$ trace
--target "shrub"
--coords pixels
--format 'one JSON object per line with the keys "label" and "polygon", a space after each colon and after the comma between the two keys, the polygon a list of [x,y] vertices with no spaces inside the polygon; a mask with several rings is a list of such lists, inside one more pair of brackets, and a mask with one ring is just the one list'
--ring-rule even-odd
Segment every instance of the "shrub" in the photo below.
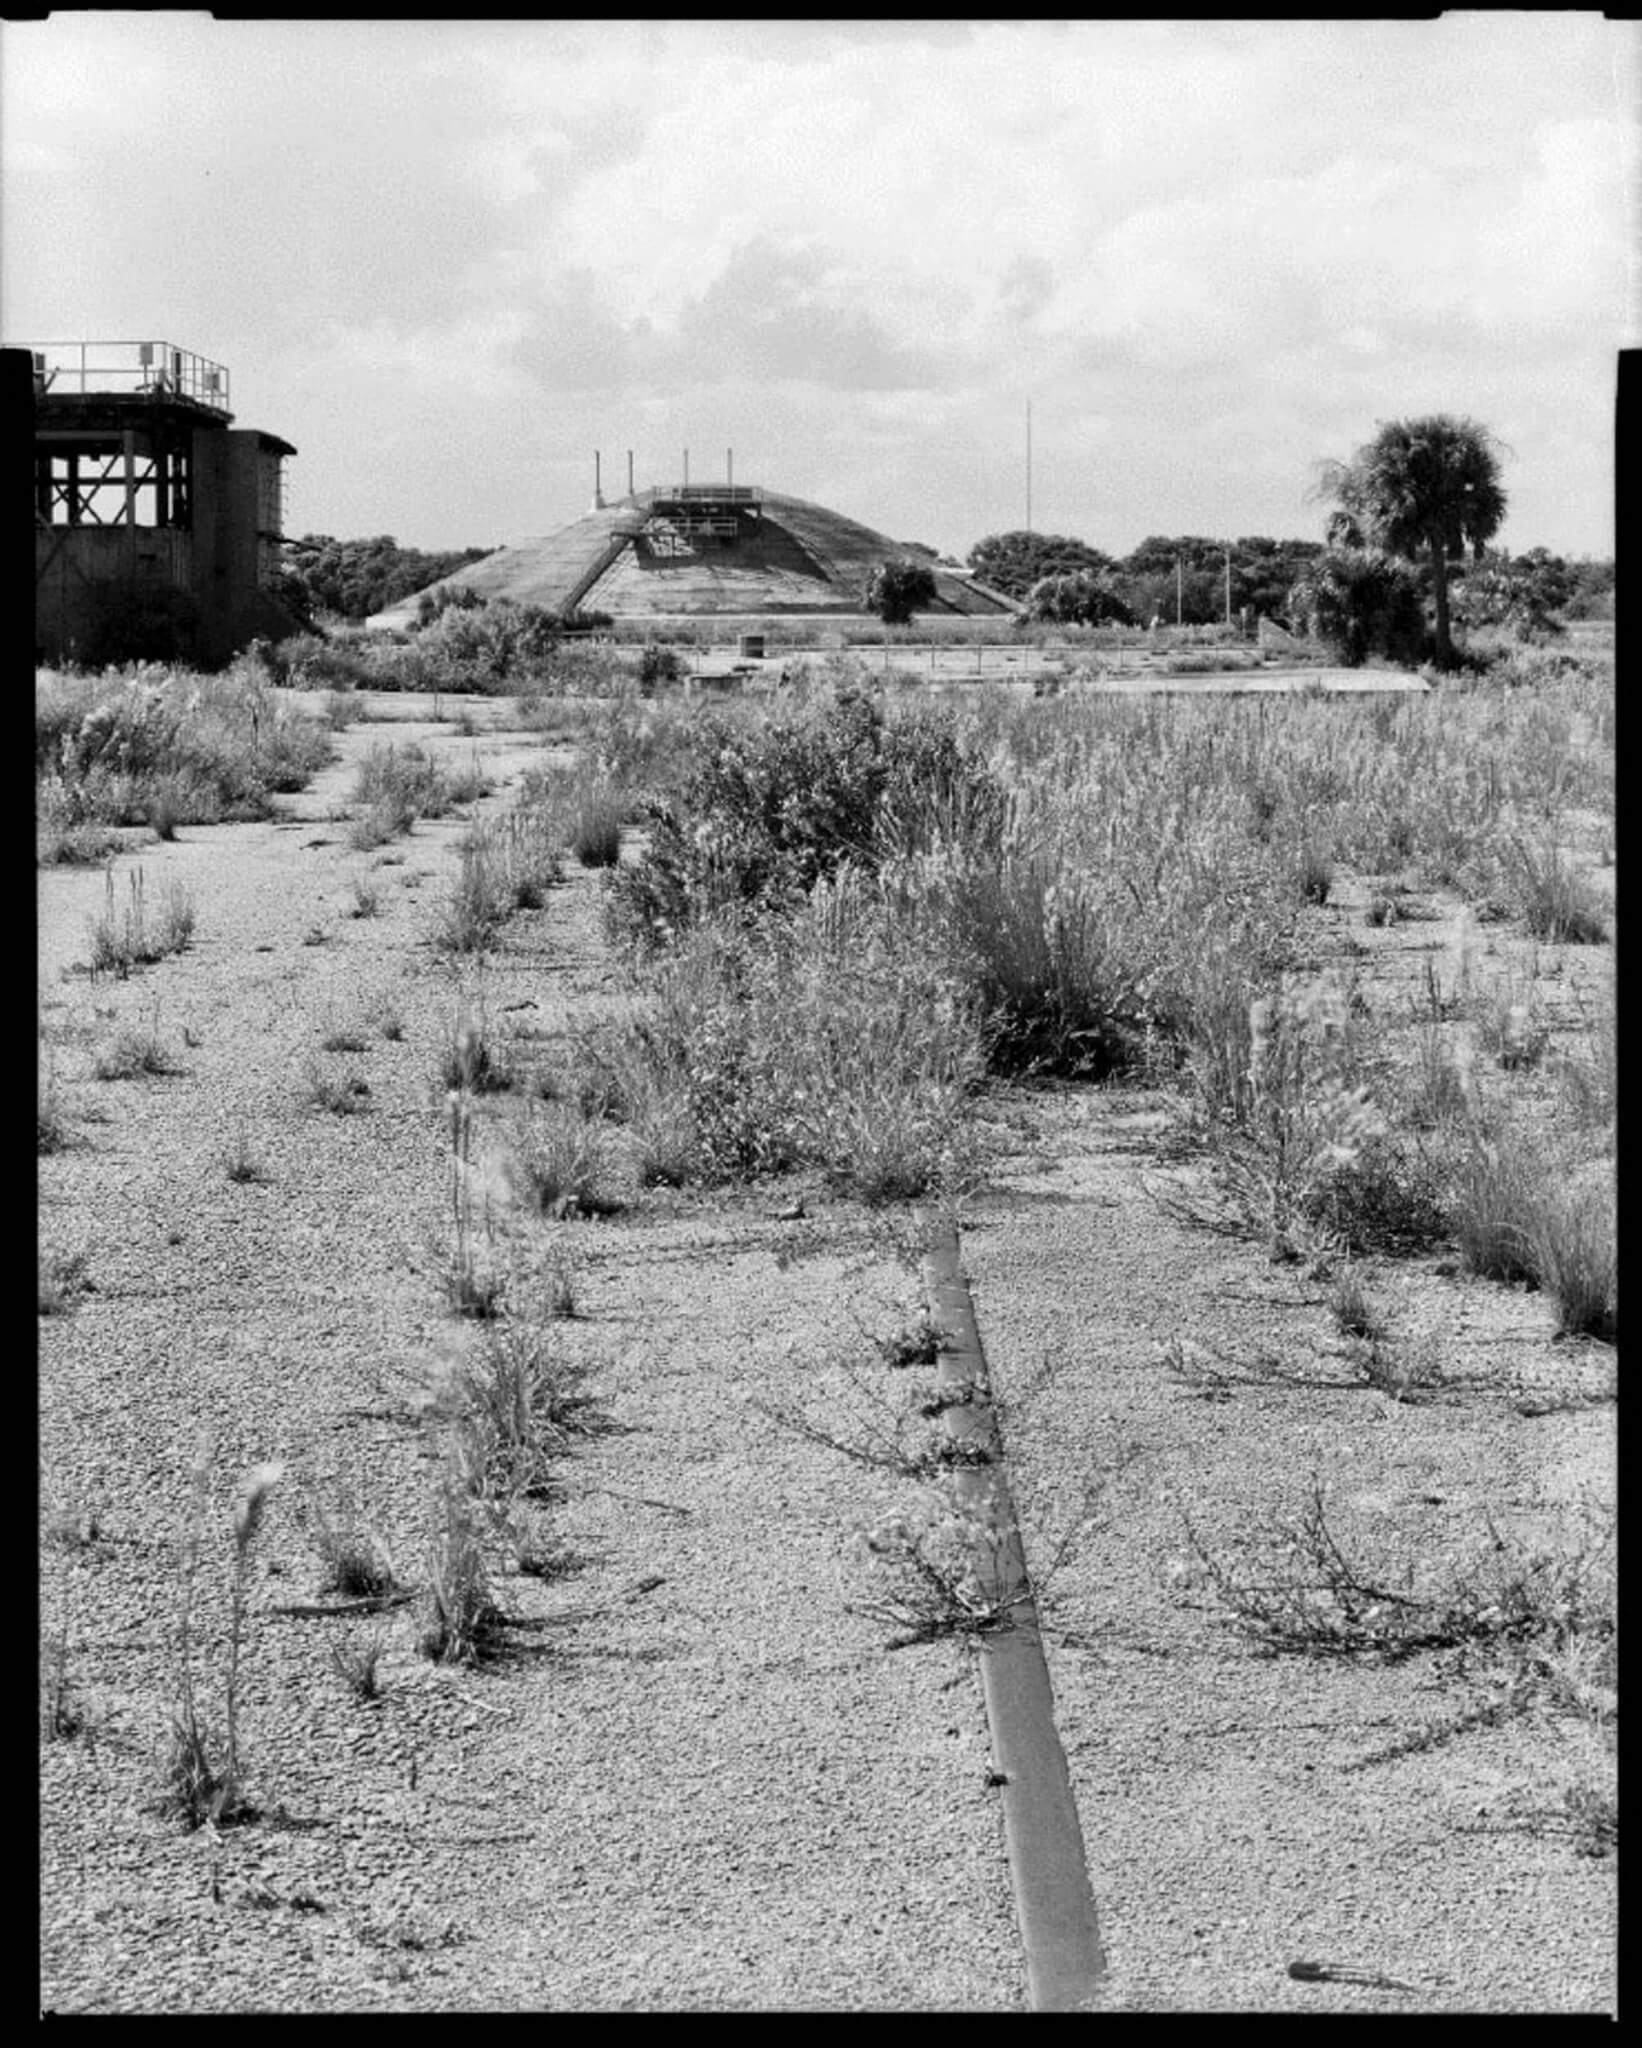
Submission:
{"label": "shrub", "polygon": [[419,746],[386,744],[373,745],[358,767],[352,800],[373,814],[381,804],[389,815],[413,820],[418,817],[441,817],[449,811],[453,801],[447,780]]}
{"label": "shrub", "polygon": [[886,625],[909,624],[916,610],[934,604],[937,594],[934,574],[926,564],[909,560],[884,562],[869,572],[863,590],[863,604],[867,609],[876,611]]}
{"label": "shrub", "polygon": [[646,973],[644,1002],[626,1020],[583,1044],[582,1058],[607,1091],[614,1111],[637,1130],[642,1178],[720,1182],[812,1163],[868,1199],[896,1199],[929,1189],[950,1169],[966,1099],[985,1071],[985,1042],[978,1001],[948,970],[946,957],[865,877],[846,869],[793,913],[771,914],[756,928],[729,917],[696,926]]}
{"label": "shrub", "polygon": [[652,643],[645,645],[641,652],[638,673],[638,678],[641,690],[648,693],[661,684],[678,682],[682,674],[682,664],[676,649]]}
{"label": "shrub", "polygon": [[1354,1257],[1373,1253],[1417,1256],[1448,1240],[1450,1231],[1445,1179],[1441,1161],[1398,1135],[1386,1132],[1367,1138],[1349,1159],[1322,1175],[1304,1204],[1309,1221]]}
{"label": "shrub", "polygon": [[950,720],[930,715],[889,723],[877,703],[860,693],[844,692],[835,700],[748,730],[714,719],[702,728],[675,804],[648,805],[649,844],[645,859],[615,874],[608,901],[615,934],[645,946],[659,946],[709,912],[725,906],[790,907],[847,860],[874,869],[890,852],[906,853],[929,841],[956,808],[1001,824],[1002,796],[984,767],[964,749]]}
{"label": "shrub", "polygon": [[1345,666],[1358,666],[1375,654],[1413,665],[1422,657],[1425,633],[1419,585],[1413,572],[1389,556],[1353,548],[1330,548],[1307,564],[1291,594],[1290,611],[1308,635],[1322,641],[1333,659]]}
{"label": "shrub", "polygon": [[151,1025],[121,1032],[107,1051],[97,1057],[93,1070],[97,1079],[106,1081],[132,1079],[145,1075],[157,1076],[175,1072],[174,1065],[155,1027]]}
{"label": "shrub", "polygon": [[531,1203],[541,1213],[557,1217],[580,1213],[597,1215],[613,1212],[619,1205],[609,1186],[610,1163],[607,1138],[601,1127],[570,1105],[529,1105],[520,1116],[514,1134],[514,1158]]}

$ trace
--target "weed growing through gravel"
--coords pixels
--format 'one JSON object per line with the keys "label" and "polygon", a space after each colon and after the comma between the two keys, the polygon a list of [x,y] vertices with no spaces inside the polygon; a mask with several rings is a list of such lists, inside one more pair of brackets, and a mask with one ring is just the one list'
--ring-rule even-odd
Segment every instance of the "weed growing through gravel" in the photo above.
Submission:
{"label": "weed growing through gravel", "polygon": [[451,1235],[445,1256],[444,1288],[449,1306],[457,1315],[483,1321],[501,1314],[507,1290],[507,1276],[495,1259],[488,1192],[482,1195],[477,1229],[474,1212],[473,1121],[471,1097],[466,1090],[452,1089],[446,1098],[452,1145],[449,1184]]}
{"label": "weed growing through gravel", "polygon": [[476,1014],[459,1010],[450,1020],[441,1053],[439,1078],[444,1090],[477,1094],[505,1091],[513,1085],[515,1078],[508,1060],[491,1033],[481,1005]]}
{"label": "weed growing through gravel", "polygon": [[1398,1585],[1349,1557],[1329,1525],[1322,1482],[1314,1480],[1302,1514],[1266,1543],[1264,1558],[1244,1544],[1234,1552],[1210,1550],[1187,1521],[1186,1538],[1205,1582],[1238,1630],[1269,1653],[1329,1657],[1368,1657],[1392,1663],[1427,1651],[1503,1643],[1530,1644],[1543,1653],[1563,1651],[1587,1627],[1606,1634],[1609,1624],[1591,1606],[1586,1584],[1607,1540],[1603,1537],[1568,1555],[1524,1551],[1489,1528],[1489,1545],[1471,1563],[1421,1588],[1412,1559],[1401,1569]]}
{"label": "weed growing through gravel", "polygon": [[356,921],[378,917],[382,908],[382,894],[379,885],[369,878],[361,876],[355,878],[352,884],[352,906],[349,913]]}
{"label": "weed growing through gravel", "polygon": [[371,1091],[368,1081],[358,1073],[330,1074],[314,1058],[305,1066],[303,1082],[303,1098],[311,1107],[339,1116],[359,1113],[368,1108]]}
{"label": "weed growing through gravel", "polygon": [[63,1629],[47,1648],[42,1661],[40,1696],[40,1731],[43,1741],[75,1741],[90,1732],[90,1719],[70,1674],[67,1635]]}
{"label": "weed growing through gravel", "polygon": [[595,782],[579,796],[571,813],[569,841],[571,851],[582,866],[589,868],[616,868],[620,862],[622,826],[626,808],[608,782]]}
{"label": "weed growing through gravel", "polygon": [[179,1625],[179,1696],[162,1765],[161,1812],[194,1828],[256,1817],[245,1796],[238,1733],[238,1678],[245,1624],[249,1565],[269,1496],[283,1476],[284,1467],[274,1462],[257,1466],[249,1474],[233,1511],[233,1555],[228,1659],[224,1687],[224,1736],[221,1743],[200,1712],[194,1677],[193,1607],[204,1529],[211,1448],[203,1439],[194,1467],[190,1521],[185,1535]]}
{"label": "weed growing through gravel", "polygon": [[265,1185],[271,1177],[265,1165],[252,1147],[247,1129],[243,1123],[237,1129],[224,1157],[224,1171],[231,1182],[244,1185]]}
{"label": "weed growing through gravel", "polygon": [[1355,1267],[1347,1264],[1336,1276],[1330,1288],[1329,1305],[1337,1327],[1345,1335],[1374,1343],[1384,1336],[1384,1328]]}
{"label": "weed growing through gravel", "polygon": [[128,874],[125,899],[118,899],[112,863],[106,873],[104,909],[90,922],[90,969],[93,975],[111,972],[124,980],[135,966],[148,965],[186,949],[191,941],[197,919],[191,892],[175,877],[169,881],[156,913],[149,909],[143,870],[139,865]]}
{"label": "weed growing through gravel", "polygon": [[67,1314],[87,1287],[85,1276],[87,1261],[84,1253],[65,1254],[53,1253],[41,1257],[38,1278],[38,1315],[55,1316]]}
{"label": "weed growing through gravel", "polygon": [[1241,1127],[1224,1134],[1216,1161],[1222,1183],[1249,1229],[1263,1239],[1274,1258],[1301,1255],[1314,1244],[1316,1219],[1330,1177],[1354,1163],[1364,1145],[1384,1128],[1364,1086],[1352,1079],[1352,1053],[1345,1027],[1345,1005],[1336,991],[1318,983],[1309,990],[1290,992],[1275,1003],[1263,998],[1251,1005],[1247,1109]]}
{"label": "weed growing through gravel", "polygon": [[1615,1188],[1607,1179],[1582,1185],[1549,1189],[1531,1224],[1532,1263],[1538,1282],[1554,1303],[1558,1336],[1594,1338],[1607,1343],[1617,1343],[1617,1224]]}
{"label": "weed growing through gravel", "polygon": [[978,1636],[1010,1626],[1011,1610],[1029,1591],[1009,1562],[1012,1548],[993,1487],[977,1493],[952,1475],[927,1487],[913,1507],[893,1514],[857,1534],[855,1558],[861,1573],[861,1589],[849,1603],[852,1611],[895,1630],[886,1647],[896,1649],[952,1635]]}
{"label": "weed growing through gravel", "polygon": [[37,1073],[37,1156],[43,1157],[65,1149],[71,1141],[71,1129],[64,1106],[61,1089],[57,1079],[54,1060],[49,1053]]}
{"label": "weed growing through gravel", "polygon": [[403,1041],[405,1034],[405,1020],[402,1008],[393,998],[385,996],[376,1000],[370,1011],[370,1020],[383,1039],[395,1043]]}
{"label": "weed growing through gravel", "polygon": [[1348,1348],[1348,1361],[1360,1382],[1402,1404],[1420,1401],[1443,1383],[1440,1348],[1431,1342],[1393,1344],[1378,1326],[1371,1334],[1354,1333]]}
{"label": "weed growing through gravel", "polygon": [[612,1185],[609,1145],[605,1130],[573,1105],[554,1103],[524,1105],[514,1123],[512,1144],[517,1173],[531,1205],[538,1213],[553,1218],[614,1213],[621,1205]]}
{"label": "weed growing through gravel", "polygon": [[486,834],[478,833],[470,835],[461,847],[459,872],[443,907],[433,935],[435,945],[442,951],[460,955],[483,954],[493,942],[512,909],[507,877]]}
{"label": "weed growing through gravel", "polygon": [[1535,849],[1519,838],[1512,846],[1512,873],[1524,922],[1535,937],[1563,944],[1602,944],[1608,936],[1605,906],[1593,886],[1571,867],[1556,846]]}
{"label": "weed growing through gravel", "polygon": [[379,1630],[365,1636],[345,1639],[333,1645],[330,1653],[333,1667],[352,1695],[362,1701],[374,1701],[382,1696],[379,1667],[386,1648],[386,1638]]}
{"label": "weed growing through gravel", "polygon": [[473,1493],[459,1453],[451,1449],[447,1454],[435,1505],[435,1528],[429,1550],[424,1617],[419,1642],[423,1654],[435,1662],[474,1664],[497,1646],[506,1618],[493,1597],[485,1540],[490,1517]]}
{"label": "weed growing through gravel", "polygon": [[439,1405],[447,1419],[466,1438],[473,1484],[484,1496],[505,1502],[545,1494],[552,1462],[572,1434],[589,1426],[592,1405],[584,1390],[586,1367],[566,1357],[553,1339],[549,1322],[510,1314],[494,1319],[441,1387]]}
{"label": "weed growing through gravel", "polygon": [[916,1366],[931,1367],[937,1362],[942,1348],[943,1334],[936,1326],[927,1308],[923,1308],[912,1320],[888,1336],[874,1341],[880,1355],[893,1370]]}
{"label": "weed growing through gravel", "polygon": [[101,1081],[127,1080],[148,1076],[162,1076],[176,1072],[176,1067],[158,1031],[156,1011],[154,1021],[122,1031],[111,1046],[94,1060],[94,1076]]}
{"label": "weed growing through gravel", "polygon": [[303,1505],[307,1533],[321,1561],[322,1575],[317,1591],[321,1597],[334,1593],[350,1600],[375,1600],[394,1593],[398,1581],[379,1532],[359,1513],[348,1494],[337,1490],[329,1500],[323,1490],[311,1490]]}

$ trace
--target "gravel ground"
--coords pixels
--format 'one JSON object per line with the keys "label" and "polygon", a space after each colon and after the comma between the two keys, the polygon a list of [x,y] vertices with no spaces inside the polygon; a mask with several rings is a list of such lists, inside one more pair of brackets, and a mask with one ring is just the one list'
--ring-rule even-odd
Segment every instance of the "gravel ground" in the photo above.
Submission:
{"label": "gravel ground", "polygon": [[[512,1651],[493,1667],[457,1673],[419,1658],[411,1608],[388,1615],[380,1701],[358,1701],[330,1666],[331,1647],[371,1625],[277,1611],[315,1603],[320,1573],[298,1510],[309,1486],[344,1485],[375,1520],[404,1580],[421,1579],[439,1447],[414,1407],[428,1370],[468,1338],[442,1307],[450,1142],[435,1070],[461,991],[425,944],[462,821],[425,824],[383,856],[349,852],[336,813],[372,729],[351,730],[336,764],[274,822],[190,833],[140,850],[151,905],[173,875],[195,889],[199,927],[191,949],[119,984],[75,974],[103,877],[66,870],[41,874],[40,966],[44,1033],[77,1143],[40,1163],[42,1254],[84,1254],[90,1291],[41,1326],[42,1636],[88,1729],[42,1745],[41,2002],[51,2011],[1020,2008],[1025,1990],[975,1669],[950,1643],[887,1654],[883,1628],[846,1611],[842,1560],[852,1528],[883,1513],[894,1486],[767,1422],[752,1395],[840,1416],[883,1367],[870,1340],[913,1313],[918,1288],[881,1223],[813,1201],[818,1222],[676,1200],[622,1218],[531,1226],[521,1254],[568,1264],[579,1313],[553,1329],[592,1370],[608,1427],[567,1456],[548,1527],[576,1564],[556,1578],[505,1581]],[[252,1569],[238,1716],[256,1823],[193,1834],[153,1813],[157,1753],[175,1701],[180,1542],[201,1426],[215,1442],[195,1627],[202,1706],[221,1715],[233,1496],[250,1464],[285,1461]],[[575,875],[488,966],[485,1003],[546,1032],[602,993],[592,878]],[[91,1079],[92,1059],[122,1028],[155,1022],[178,1071],[133,1082]],[[331,1115],[305,1099],[313,1065],[365,1083],[359,1114]],[[231,1182],[223,1161],[242,1138],[267,1180]],[[465,762],[473,746],[406,725],[394,732]],[[529,750],[486,737],[481,758],[511,776]],[[379,886],[380,914],[350,917],[356,875]],[[364,1052],[321,1051],[336,1031],[360,1031]]]}
{"label": "gravel ground", "polygon": [[[1314,1473],[1326,1486],[1331,1526],[1353,1555],[1407,1560],[1432,1573],[1475,1553],[1491,1513],[1502,1533],[1551,1547],[1578,1539],[1582,1504],[1613,1507],[1615,1450],[1611,1406],[1524,1417],[1514,1404],[1523,1393],[1597,1394],[1612,1364],[1606,1347],[1551,1344],[1549,1311],[1539,1299],[1420,1272],[1372,1277],[1406,1320],[1443,1330],[1451,1389],[1427,1406],[1396,1402],[1350,1379],[1321,1288],[1247,1247],[1185,1228],[1138,1194],[1137,1175],[1160,1121],[1148,1097],[1105,1092],[1051,1097],[1031,1112],[1040,1141],[972,1215],[963,1241],[1033,1575],[1048,1578],[1046,1649],[1110,1967],[1101,2002],[1107,2011],[1613,2011],[1616,1938],[1614,1860],[1578,1854],[1561,1795],[1590,1782],[1612,1789],[1612,1760],[1579,1717],[1511,1719],[1433,1744],[1421,1732],[1490,1694],[1463,1688],[1448,1656],[1429,1654],[1387,1669],[1340,1658],[1266,1657],[1231,1627],[1193,1560],[1184,1525],[1248,1563],[1253,1542],[1301,1508]],[[1210,1400],[1166,1369],[1162,1348],[1178,1338],[1210,1347],[1251,1379]],[[1047,1570],[1084,1480],[1098,1475],[1100,1524],[1052,1575]],[[1350,1978],[1296,1980],[1293,1963],[1323,1963]],[[1372,1761],[1402,1741],[1411,1754]]]}
{"label": "gravel ground", "polygon": [[[430,823],[378,855],[349,851],[342,816],[358,757],[388,734],[363,726],[341,735],[339,761],[268,824],[215,828],[137,850],[152,905],[171,877],[194,889],[200,922],[190,951],[117,983],[76,972],[105,885],[99,872],[39,876],[42,1038],[76,1142],[39,1163],[42,1256],[83,1256],[88,1290],[40,1325],[41,1628],[83,1730],[41,1745],[41,2005],[54,2011],[1024,2009],[1025,1986],[974,1660],[948,1640],[889,1653],[883,1626],[852,1610],[851,1535],[903,1500],[903,1485],[773,1423],[763,1402],[843,1436],[875,1401],[905,1407],[910,1385],[875,1349],[918,1305],[894,1225],[799,1184],[718,1201],[655,1195],[614,1218],[521,1222],[504,1191],[505,1101],[485,1105],[478,1169],[510,1258],[572,1275],[578,1314],[551,1326],[567,1357],[587,1365],[601,1424],[560,1461],[541,1523],[564,1557],[556,1576],[504,1578],[508,1652],[477,1671],[429,1665],[409,1606],[374,1621],[310,1613],[321,1579],[302,1504],[351,1492],[411,1587],[423,1582],[441,1447],[420,1405],[431,1376],[476,1338],[446,1310],[451,1148],[439,1055],[465,1006],[513,1035],[522,1060],[614,996],[585,874],[514,924],[481,976],[444,965],[428,944],[464,821]],[[1368,1276],[1407,1331],[1440,1340],[1447,1385],[1422,1406],[1353,1383],[1320,1288],[1237,1243],[1186,1230],[1140,1192],[1156,1163],[1153,1098],[1059,1090],[1001,1104],[1015,1149],[965,1215],[963,1253],[996,1386],[1108,1961],[1106,2010],[1612,2011],[1615,1861],[1579,1855],[1563,1796],[1612,1778],[1601,1740],[1574,1716],[1510,1718],[1436,1740],[1435,1726],[1480,1696],[1444,1656],[1389,1667],[1261,1656],[1227,1624],[1182,1529],[1243,1556],[1322,1479],[1343,1541],[1438,1572],[1473,1553],[1485,1510],[1521,1541],[1561,1545],[1614,1496],[1612,1407],[1557,1406],[1606,1390],[1611,1352],[1551,1342],[1541,1302],[1415,1264]],[[221,1719],[234,1494],[251,1464],[285,1462],[253,1564],[238,1699],[254,1823],[193,1834],[154,1813],[159,1748],[176,1702],[181,1544],[201,1427],[214,1441],[195,1626],[202,1705]],[[390,734],[513,779],[540,747],[481,720],[477,739],[405,719]],[[155,1028],[176,1071],[132,1082],[93,1079],[94,1058],[133,1027]],[[356,1699],[330,1659],[381,1630],[383,1697]],[[1179,1338],[1216,1347],[1231,1383],[1183,1380],[1158,1349]],[[362,1085],[347,1116],[313,1106],[314,1076]],[[1098,1525],[1056,1557],[1094,1482]],[[266,1178],[229,1179],[239,1149]]]}

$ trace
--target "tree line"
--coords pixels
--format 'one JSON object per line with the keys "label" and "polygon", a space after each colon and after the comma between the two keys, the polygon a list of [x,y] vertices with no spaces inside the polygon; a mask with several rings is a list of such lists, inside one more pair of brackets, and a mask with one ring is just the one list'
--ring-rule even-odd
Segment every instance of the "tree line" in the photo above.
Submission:
{"label": "tree line", "polygon": [[[1465,417],[1435,415],[1386,423],[1348,459],[1321,462],[1314,496],[1329,506],[1324,540],[1151,535],[1125,556],[1115,557],[1076,537],[1019,530],[987,536],[970,549],[966,564],[979,581],[1022,603],[1029,617],[1064,624],[1208,624],[1271,617],[1328,642],[1342,660],[1357,662],[1377,654],[1400,660],[1455,661],[1454,629],[1502,625],[1529,636],[1558,631],[1567,619],[1613,617],[1615,570],[1613,561],[1569,560],[1538,547],[1517,555],[1489,548],[1506,513],[1500,444],[1487,428]],[[304,623],[323,612],[356,621],[389,607],[486,556],[483,548],[433,553],[400,547],[391,535],[346,541],[312,533],[286,545],[278,593]],[[935,601],[935,549],[909,543],[865,579],[861,600],[888,621],[902,624]]]}

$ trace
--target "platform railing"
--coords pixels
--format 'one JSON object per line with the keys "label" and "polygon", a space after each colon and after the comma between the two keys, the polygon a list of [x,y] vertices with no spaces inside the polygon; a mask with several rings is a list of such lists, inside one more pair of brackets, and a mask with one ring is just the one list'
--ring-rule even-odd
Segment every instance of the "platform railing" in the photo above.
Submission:
{"label": "platform railing", "polygon": [[226,414],[230,408],[230,379],[227,367],[165,341],[90,341],[22,344],[33,353],[36,393],[125,394],[179,398]]}

